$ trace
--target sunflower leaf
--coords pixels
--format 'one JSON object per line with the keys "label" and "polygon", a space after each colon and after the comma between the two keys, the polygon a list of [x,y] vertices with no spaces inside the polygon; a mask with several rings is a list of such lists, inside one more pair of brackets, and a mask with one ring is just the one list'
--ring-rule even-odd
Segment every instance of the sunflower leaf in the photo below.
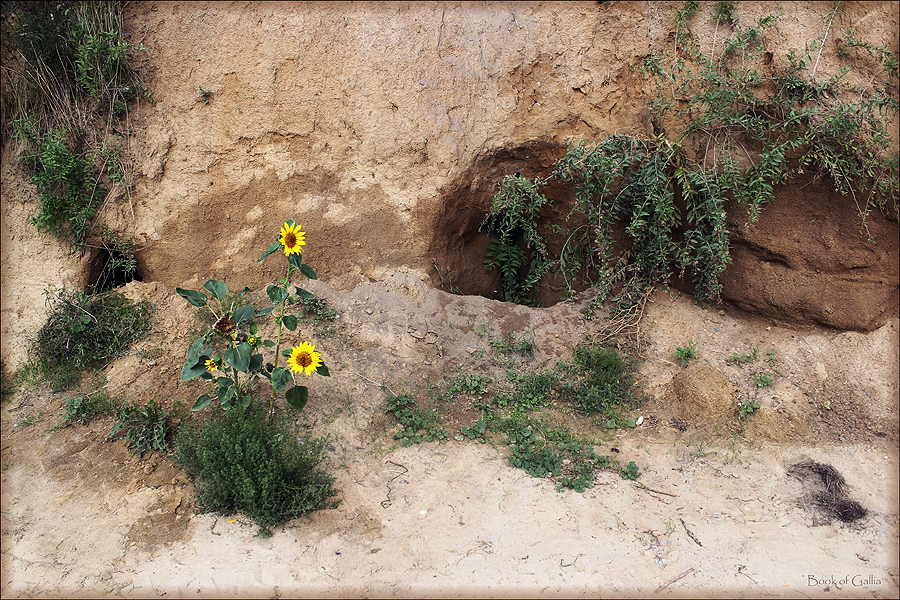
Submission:
{"label": "sunflower leaf", "polygon": [[211,403],[212,399],[209,395],[205,394],[200,396],[194,404],[191,409],[193,411],[197,411],[201,410],[207,406]]}
{"label": "sunflower leaf", "polygon": [[298,254],[292,254],[288,257],[288,261],[294,268],[302,270],[303,265],[302,260],[302,255]]}
{"label": "sunflower leaf", "polygon": [[298,325],[298,318],[294,315],[284,315],[282,318],[282,322],[290,331],[295,331]]}
{"label": "sunflower leaf", "polygon": [[317,276],[313,269],[307,264],[302,264],[299,268],[301,272],[308,278],[312,280],[316,280]]}
{"label": "sunflower leaf", "polygon": [[175,289],[176,293],[185,298],[191,304],[198,307],[203,307],[207,305],[208,299],[206,295],[201,292],[193,290],[189,290],[176,287]]}
{"label": "sunflower leaf", "polygon": [[250,364],[250,360],[252,352],[252,347],[245,342],[240,344],[235,348],[228,349],[223,354],[224,361],[230,366],[244,373],[248,372]]}
{"label": "sunflower leaf", "polygon": [[317,296],[313,293],[303,289],[295,286],[296,293],[300,298],[305,299],[312,299]]}
{"label": "sunflower leaf", "polygon": [[249,367],[249,371],[253,373],[258,373],[262,368],[262,364],[263,358],[261,354],[256,353],[251,356]]}
{"label": "sunflower leaf", "polygon": [[200,376],[208,371],[205,365],[205,356],[201,356],[201,358],[197,363],[193,364],[186,362],[183,367],[180,381],[187,381],[196,377]]}
{"label": "sunflower leaf", "polygon": [[330,374],[329,370],[327,366],[323,364],[322,364],[317,367],[316,372],[320,375],[328,377]]}
{"label": "sunflower leaf", "polygon": [[281,245],[279,241],[275,241],[277,242],[272,243],[268,249],[256,262],[259,263],[263,261],[267,256],[275,252],[279,247]]}
{"label": "sunflower leaf", "polygon": [[228,289],[226,284],[218,280],[210,279],[204,284],[203,288],[207,290],[212,295],[219,300],[223,300],[226,296],[228,292]]}
{"label": "sunflower leaf", "polygon": [[204,338],[198,338],[190,347],[186,359],[186,363],[195,364],[199,359],[201,355],[204,342]]}
{"label": "sunflower leaf", "polygon": [[308,401],[308,389],[304,386],[295,386],[286,392],[286,399],[289,405],[298,410],[303,410]]}
{"label": "sunflower leaf", "polygon": [[275,307],[274,305],[258,311],[255,314],[255,316],[263,316],[268,314],[272,312]]}
{"label": "sunflower leaf", "polygon": [[291,380],[291,374],[289,370],[284,368],[278,367],[272,372],[272,385],[275,392],[279,392],[285,388]]}
{"label": "sunflower leaf", "polygon": [[254,307],[250,305],[245,305],[235,310],[232,316],[232,320],[236,325],[253,318],[254,314]]}
{"label": "sunflower leaf", "polygon": [[279,304],[288,298],[289,294],[285,288],[278,286],[273,285],[269,285],[266,290],[267,294],[272,302],[275,304]]}
{"label": "sunflower leaf", "polygon": [[240,398],[240,402],[242,407],[246,409],[250,404],[251,402],[251,396],[249,393],[242,396]]}

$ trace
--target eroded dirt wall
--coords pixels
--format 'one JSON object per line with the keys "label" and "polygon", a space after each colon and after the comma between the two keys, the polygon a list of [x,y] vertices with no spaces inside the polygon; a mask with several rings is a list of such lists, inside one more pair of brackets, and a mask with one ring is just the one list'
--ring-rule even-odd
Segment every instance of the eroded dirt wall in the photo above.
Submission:
{"label": "eroded dirt wall", "polygon": [[[429,252],[442,202],[443,189],[481,153],[542,138],[557,140],[620,130],[647,133],[645,99],[633,66],[649,49],[646,3],[620,3],[613,9],[587,3],[400,4],[256,3],[154,3],[130,5],[129,28],[148,48],[157,66],[152,85],[157,104],[141,108],[135,122],[143,128],[136,139],[141,176],[134,228],[152,245],[143,255],[144,278],[178,285],[194,276],[223,278],[237,285],[260,285],[274,277],[273,267],[251,265],[273,240],[282,221],[294,216],[308,234],[305,256],[321,275],[347,287],[405,264],[424,274],[431,268]],[[208,104],[198,99],[200,85],[214,93]]]}
{"label": "eroded dirt wall", "polygon": [[[454,286],[487,291],[491,281],[480,269],[485,238],[476,232],[497,182],[509,173],[542,174],[573,138],[601,139],[614,132],[652,135],[646,105],[652,89],[633,68],[656,48],[669,46],[672,13],[680,2],[369,3],[143,2],[125,5],[126,32],[131,42],[145,45],[153,68],[148,81],[155,100],[133,110],[130,146],[136,166],[132,201],[107,204],[103,218],[113,229],[136,234],[142,248],[138,255],[141,278],[170,286],[199,286],[209,277],[225,280],[232,288],[262,286],[282,273],[279,260],[255,264],[287,218],[296,218],[308,235],[303,258],[335,287],[346,289],[366,280],[378,280],[402,265],[436,283],[432,260],[455,269]],[[87,260],[61,250],[42,263],[43,249],[56,243],[26,223],[36,206],[34,195],[8,185],[5,164],[3,192],[3,354],[12,365],[21,360],[22,338],[40,326],[44,289],[61,278],[76,286]],[[738,8],[749,19],[780,8],[783,17],[769,35],[784,50],[824,37],[827,2],[744,2]],[[895,3],[847,3],[832,31],[851,26],[872,43],[897,46]],[[700,37],[718,40],[708,21],[711,5],[702,5]],[[839,68],[828,46],[818,69],[825,75]],[[778,294],[759,294],[746,307],[779,302]],[[857,223],[842,223],[836,236],[857,235]],[[891,272],[866,278],[895,282],[896,265]],[[816,322],[815,309],[803,316]],[[205,102],[200,87],[212,93]]]}

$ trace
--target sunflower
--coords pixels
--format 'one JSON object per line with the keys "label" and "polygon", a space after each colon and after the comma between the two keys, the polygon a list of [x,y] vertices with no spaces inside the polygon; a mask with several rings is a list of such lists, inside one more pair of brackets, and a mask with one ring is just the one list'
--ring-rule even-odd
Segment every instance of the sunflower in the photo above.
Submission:
{"label": "sunflower", "polygon": [[301,254],[301,248],[305,243],[305,233],[301,231],[300,227],[292,221],[285,223],[281,230],[279,241],[284,247],[285,255],[289,256],[292,254]]}
{"label": "sunflower", "polygon": [[218,365],[217,364],[214,360],[210,359],[209,359],[205,361],[206,369],[210,372],[214,371],[218,369]]}
{"label": "sunflower", "polygon": [[232,336],[236,329],[236,326],[228,314],[226,314],[219,318],[213,326],[213,329],[224,336]]}
{"label": "sunflower", "polygon": [[299,346],[293,347],[288,361],[291,371],[302,372],[309,378],[312,372],[322,365],[320,353],[314,351],[315,346],[303,341]]}

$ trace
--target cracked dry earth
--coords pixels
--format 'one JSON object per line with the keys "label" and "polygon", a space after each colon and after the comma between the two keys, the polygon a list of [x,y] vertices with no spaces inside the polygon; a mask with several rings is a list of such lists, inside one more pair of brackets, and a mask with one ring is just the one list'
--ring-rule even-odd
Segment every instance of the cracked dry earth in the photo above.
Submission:
{"label": "cracked dry earth", "polygon": [[[339,314],[334,331],[306,329],[330,365],[333,377],[311,379],[309,406],[298,422],[316,435],[330,435],[329,470],[336,476],[340,505],[288,523],[267,540],[243,517],[199,513],[183,476],[170,460],[158,455],[135,458],[119,443],[102,442],[113,423],[106,421],[49,432],[60,421],[65,396],[40,387],[22,390],[2,406],[2,597],[209,597],[602,596],[681,597],[738,596],[821,597],[896,597],[898,593],[898,321],[867,334],[816,329],[790,329],[726,310],[699,307],[675,290],[657,290],[644,309],[634,344],[621,347],[641,355],[640,385],[648,400],[631,416],[642,417],[639,427],[610,433],[562,409],[555,415],[574,430],[593,433],[599,452],[638,464],[641,478],[633,482],[603,470],[587,492],[556,491],[553,481],[533,478],[508,464],[508,448],[453,436],[479,416],[468,400],[445,401],[433,392],[463,369],[502,378],[508,365],[493,350],[489,340],[511,333],[533,335],[538,352],[518,367],[537,368],[571,356],[571,347],[586,334],[601,335],[603,322],[582,319],[583,301],[539,309],[444,293],[401,270],[384,281],[341,292],[318,280],[307,287],[329,301]],[[132,298],[147,297],[157,308],[152,336],[104,370],[110,392],[141,400],[191,401],[198,390],[176,381],[194,317],[186,303],[161,284],[132,283],[125,289]],[[383,385],[412,393],[441,411],[450,439],[398,448],[392,437],[397,425],[385,414]],[[833,467],[847,480],[848,494],[868,511],[864,518],[845,525],[810,506],[811,483],[788,475],[790,466],[806,458]],[[728,357],[753,349],[774,354],[772,386],[757,387],[752,365],[729,364]],[[674,353],[690,339],[697,343],[697,357],[682,369]],[[736,414],[737,401],[753,401],[761,408],[742,421]]]}

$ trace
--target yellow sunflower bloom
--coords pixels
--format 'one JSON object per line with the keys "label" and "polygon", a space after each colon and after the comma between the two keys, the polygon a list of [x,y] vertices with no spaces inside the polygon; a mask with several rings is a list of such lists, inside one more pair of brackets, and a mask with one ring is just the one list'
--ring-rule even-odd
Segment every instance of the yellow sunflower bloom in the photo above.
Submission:
{"label": "yellow sunflower bloom", "polygon": [[312,372],[322,365],[320,353],[314,351],[315,346],[303,341],[299,346],[293,347],[288,361],[291,371],[299,372],[303,372],[307,377],[311,376]]}
{"label": "yellow sunflower bloom", "polygon": [[285,223],[281,230],[280,235],[279,242],[283,245],[286,257],[292,254],[302,254],[301,248],[305,243],[305,233],[301,231],[300,226],[293,223]]}
{"label": "yellow sunflower bloom", "polygon": [[217,363],[210,359],[205,361],[206,369],[210,372],[214,371],[218,369]]}

